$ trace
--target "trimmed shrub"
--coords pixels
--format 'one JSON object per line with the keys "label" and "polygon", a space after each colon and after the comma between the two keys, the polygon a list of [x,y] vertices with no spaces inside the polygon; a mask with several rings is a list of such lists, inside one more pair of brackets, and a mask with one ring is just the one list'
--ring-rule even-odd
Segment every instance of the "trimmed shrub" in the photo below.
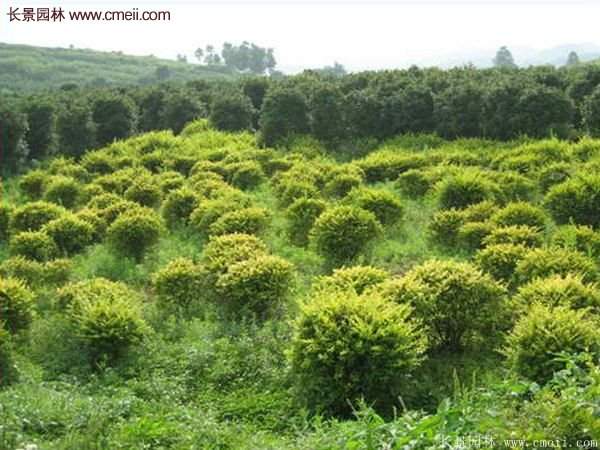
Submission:
{"label": "trimmed shrub", "polygon": [[47,223],[61,216],[65,210],[60,206],[50,203],[40,201],[28,203],[14,210],[14,212],[11,218],[10,227],[13,233],[16,233],[22,231],[38,231]]}
{"label": "trimmed shrub", "polygon": [[59,285],[68,281],[72,270],[72,261],[67,259],[58,259],[43,263],[33,260],[27,259],[21,256],[15,256],[7,259],[0,264],[0,275],[25,281],[27,285],[33,288],[44,287],[48,285]]}
{"label": "trimmed shrub", "polygon": [[408,155],[389,150],[384,150],[371,153],[363,159],[357,161],[357,165],[364,171],[367,182],[371,183],[380,182],[388,180],[395,180],[403,173],[411,169],[416,169],[427,165],[429,162],[423,155]]}
{"label": "trimmed shrub", "polygon": [[179,173],[174,171],[167,171],[160,174],[157,178],[161,193],[164,194],[168,194],[178,189],[182,188],[185,182],[185,177]]}
{"label": "trimmed shrub", "polygon": [[594,231],[590,226],[571,225],[567,225],[558,228],[556,232],[552,236],[551,241],[552,245],[560,247],[569,248],[573,249],[588,255],[596,257],[600,256],[600,232]]}
{"label": "trimmed shrub", "polygon": [[295,245],[302,246],[308,245],[309,239],[309,233],[317,218],[325,211],[327,204],[323,201],[318,199],[300,198],[292,203],[285,211],[285,216],[288,222],[287,232],[290,239]]}
{"label": "trimmed shrub", "polygon": [[492,230],[490,234],[483,241],[484,245],[509,244],[522,245],[528,247],[540,247],[543,243],[543,236],[539,229],[527,226],[522,225],[518,226],[498,227]]}
{"label": "trimmed shrub", "polygon": [[34,297],[23,281],[12,278],[0,278],[0,328],[3,327],[11,333],[15,333],[27,328],[33,319],[34,311]]}
{"label": "trimmed shrub", "polygon": [[557,357],[564,353],[572,355],[588,352],[596,358],[600,356],[600,335],[596,323],[586,315],[586,311],[579,311],[564,307],[550,308],[541,304],[534,304],[526,315],[520,318],[507,338],[507,343],[504,351],[509,365],[516,373],[540,384],[544,384],[550,380],[555,372],[565,368],[564,363]]}
{"label": "trimmed shrub", "polygon": [[465,220],[462,212],[455,209],[451,209],[449,210],[437,211],[432,217],[427,227],[428,237],[434,243],[442,247],[450,248],[456,246],[458,242],[458,234],[460,229],[464,224]]}
{"label": "trimmed shrub", "polygon": [[458,245],[463,248],[473,251],[481,248],[485,245],[483,243],[485,238],[491,234],[496,228],[494,224],[490,222],[469,222],[460,227],[457,237]]}
{"label": "trimmed shrub", "polygon": [[173,227],[177,224],[188,224],[192,213],[198,206],[200,202],[200,197],[193,191],[185,187],[183,187],[168,194],[165,199],[162,206],[162,215],[169,227]]}
{"label": "trimmed shrub", "polygon": [[214,235],[221,235],[237,233],[248,234],[262,234],[268,226],[270,221],[270,216],[268,212],[265,208],[253,207],[248,208],[244,208],[225,213],[209,226],[209,234]]}
{"label": "trimmed shrub", "polygon": [[563,306],[573,309],[581,309],[588,308],[592,310],[596,313],[600,313],[600,292],[597,285],[584,284],[580,278],[572,275],[561,276],[559,275],[554,275],[548,278],[544,278],[536,279],[529,283],[519,288],[519,289],[513,300],[520,310],[524,311],[534,304],[542,304],[549,307]]}
{"label": "trimmed shrub", "polygon": [[489,245],[476,253],[475,260],[477,265],[485,272],[490,274],[494,279],[508,283],[512,280],[517,265],[525,256],[530,249],[522,245],[508,244],[499,244]]}
{"label": "trimmed shrub", "polygon": [[91,226],[91,231],[92,231],[90,244],[100,242],[104,238],[107,226],[107,222],[100,211],[94,209],[88,208],[84,208],[76,213],[74,216]]}
{"label": "trimmed shrub", "polygon": [[90,353],[93,362],[105,361],[111,363],[131,346],[137,343],[146,335],[148,328],[143,318],[141,305],[141,301],[136,292],[121,283],[112,282],[101,278],[98,278],[68,285],[61,289],[57,295],[57,305],[65,309],[65,314],[73,329],[73,336],[82,342]]}
{"label": "trimmed shrub", "polygon": [[536,183],[529,178],[516,172],[506,171],[508,172],[496,172],[490,177],[501,189],[497,196],[497,198],[505,202],[513,202],[532,200],[537,192]]}
{"label": "trimmed shrub", "polygon": [[56,257],[59,253],[59,249],[54,241],[46,232],[40,231],[31,232],[25,231],[12,236],[9,246],[11,255],[18,255],[30,259],[41,262],[47,261]]}
{"label": "trimmed shrub", "polygon": [[66,208],[73,208],[77,205],[82,194],[82,185],[76,180],[70,177],[56,176],[50,179],[46,188],[44,196],[45,200],[62,206]]}
{"label": "trimmed shrub", "polygon": [[29,200],[37,200],[41,199],[44,193],[47,182],[48,182],[49,176],[44,170],[32,170],[20,177],[18,185],[20,189]]}
{"label": "trimmed shrub", "polygon": [[571,164],[564,162],[558,162],[542,167],[539,171],[537,175],[539,185],[542,191],[546,192],[551,188],[568,180],[571,176],[573,171],[573,167]]}
{"label": "trimmed shrub", "polygon": [[385,281],[390,277],[389,273],[384,270],[370,266],[356,266],[354,267],[346,267],[334,270],[332,275],[319,277],[313,284],[313,288],[315,292],[332,291],[350,291],[355,293],[361,295],[368,289],[379,285]]}
{"label": "trimmed shrub", "polygon": [[284,304],[291,287],[293,276],[293,266],[282,258],[259,253],[250,258],[231,264],[223,274],[218,277],[214,286],[217,304],[228,318],[240,319],[245,318],[252,318],[260,320],[264,320],[276,313]]}
{"label": "trimmed shrub", "polygon": [[600,228],[600,176],[596,175],[587,175],[572,179],[560,184],[553,186],[546,195],[544,201],[544,205],[550,212],[555,221],[560,224],[567,224],[572,221],[576,224],[583,225],[588,225],[594,228]]}
{"label": "trimmed shrub", "polygon": [[[438,345],[455,351],[464,348],[471,339],[491,335],[495,327],[502,326],[506,311],[505,300],[505,288],[471,264],[452,261],[430,260],[414,268],[406,274],[404,287],[417,316],[428,326],[433,339]],[[419,295],[409,295],[416,291]]]}
{"label": "trimmed shrub", "polygon": [[537,278],[546,278],[552,275],[560,275],[564,276],[569,275],[581,276],[584,282],[593,282],[599,279],[598,269],[594,260],[578,252],[566,249],[554,248],[532,249],[518,264],[515,273],[518,280],[521,284],[529,282]]}
{"label": "trimmed shrub", "polygon": [[419,329],[418,323],[409,319],[411,308],[407,305],[400,305],[385,301],[375,295],[364,298],[350,292],[327,292],[302,306],[301,313],[296,322],[289,356],[299,395],[311,409],[337,416],[350,416],[356,403],[363,399],[380,411],[390,412],[395,403],[395,399],[406,391],[408,375],[422,362],[427,345],[426,338]]}
{"label": "trimmed shrub", "polygon": [[359,254],[364,253],[370,243],[382,233],[382,227],[374,214],[357,207],[347,206],[340,206],[325,210],[316,220],[310,234],[310,239],[313,243],[317,252],[324,257],[330,265],[337,266],[353,261]]}
{"label": "trimmed shrub", "polygon": [[439,205],[441,209],[462,209],[474,204],[489,200],[494,200],[501,189],[494,183],[478,174],[472,174],[468,172],[449,177],[443,180],[436,185]]}
{"label": "trimmed shrub", "polygon": [[42,231],[48,234],[56,244],[61,252],[66,255],[71,255],[82,251],[87,245],[91,244],[93,239],[94,229],[89,223],[73,214],[66,214],[61,217],[50,222],[43,227]]}
{"label": "trimmed shrub", "polygon": [[428,193],[441,178],[441,171],[426,170],[418,169],[411,169],[401,174],[397,179],[395,183],[395,187],[400,190],[403,194],[410,198],[418,198],[423,196]]}
{"label": "trimmed shrub", "polygon": [[469,206],[461,211],[462,214],[466,222],[485,222],[491,219],[494,214],[499,210],[499,206],[492,201],[486,201],[478,203]]}
{"label": "trimmed shrub", "polygon": [[220,219],[224,215],[244,208],[244,205],[229,198],[218,198],[216,199],[202,200],[192,213],[189,221],[193,228],[201,234],[206,235],[210,234],[211,226]]}
{"label": "trimmed shrub", "polygon": [[13,213],[13,208],[9,205],[0,203],[0,242],[7,241],[9,236],[10,224],[10,220]]}
{"label": "trimmed shrub", "polygon": [[390,192],[384,190],[368,188],[359,188],[351,191],[344,200],[344,202],[358,207],[371,212],[375,215],[378,221],[383,225],[392,225],[402,218],[404,210],[400,201],[397,196]]}
{"label": "trimmed shrub", "polygon": [[190,260],[185,258],[178,258],[171,261],[163,268],[154,275],[152,282],[159,301],[163,306],[181,308],[186,309],[193,304],[198,302],[203,291],[203,273],[200,267]]}
{"label": "trimmed shrub", "polygon": [[81,164],[85,170],[91,174],[102,175],[112,173],[116,168],[116,162],[113,156],[104,151],[86,152],[81,161]]}
{"label": "trimmed shrub", "polygon": [[514,203],[510,203],[493,215],[491,220],[500,226],[528,226],[534,228],[544,229],[548,219],[544,211],[540,208],[525,202],[516,202]]}
{"label": "trimmed shrub", "polygon": [[348,194],[352,189],[357,188],[363,183],[363,178],[359,175],[355,173],[340,172],[342,173],[337,173],[328,180],[324,188],[325,195],[341,198]]}
{"label": "trimmed shrub", "polygon": [[277,185],[275,191],[281,205],[285,207],[290,205],[295,201],[302,198],[320,198],[320,192],[317,186],[310,182],[302,180],[287,180]]}
{"label": "trimmed shrub", "polygon": [[107,230],[107,239],[118,252],[133,258],[139,262],[147,251],[157,243],[161,234],[163,226],[159,216],[153,211],[149,209],[137,206],[137,208],[131,209],[121,214]]}
{"label": "trimmed shrub", "polygon": [[128,200],[135,202],[143,206],[151,208],[158,206],[161,200],[161,192],[160,188],[157,184],[156,180],[151,177],[142,177],[133,178],[130,185],[124,193],[124,197]]}
{"label": "trimmed shrub", "polygon": [[229,266],[235,263],[250,259],[257,254],[263,254],[267,252],[267,248],[263,242],[255,236],[243,234],[231,234],[221,236],[211,237],[204,249],[202,259],[203,265],[209,274],[220,274],[225,272]]}
{"label": "trimmed shrub", "polygon": [[227,168],[231,173],[231,182],[233,186],[244,190],[253,189],[260,185],[266,178],[264,173],[259,163],[255,161],[245,161],[237,163],[227,165]]}

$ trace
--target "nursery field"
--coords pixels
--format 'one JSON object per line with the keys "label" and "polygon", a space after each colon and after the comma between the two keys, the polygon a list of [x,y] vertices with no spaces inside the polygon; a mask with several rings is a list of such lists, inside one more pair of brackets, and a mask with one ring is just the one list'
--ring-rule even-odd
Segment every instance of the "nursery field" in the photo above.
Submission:
{"label": "nursery field", "polygon": [[170,131],[155,131],[116,142],[73,159],[58,155],[2,182],[0,214],[0,449],[56,450],[127,449],[463,449],[599,448],[600,442],[600,139],[500,141],[477,139],[444,140],[434,135],[403,135],[361,152],[331,152],[311,137],[297,137],[276,148],[259,147],[252,132],[218,132],[202,119],[189,123],[177,137]]}

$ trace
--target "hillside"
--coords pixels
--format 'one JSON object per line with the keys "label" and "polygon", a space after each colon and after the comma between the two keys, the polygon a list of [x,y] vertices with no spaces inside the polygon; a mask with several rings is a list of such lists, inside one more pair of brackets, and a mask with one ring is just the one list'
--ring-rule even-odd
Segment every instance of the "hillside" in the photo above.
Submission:
{"label": "hillside", "polygon": [[55,157],[23,175],[3,181],[0,206],[0,311],[6,319],[0,322],[0,449],[76,450],[113,449],[433,450],[455,448],[523,450],[545,438],[561,444],[551,448],[596,448],[599,439],[600,275],[600,140],[560,141],[555,139],[505,142],[476,139],[445,141],[428,135],[395,137],[362,156],[341,163],[308,138],[290,142],[285,150],[257,148],[254,134],[218,132],[203,120],[190,123],[177,137],[167,130],[136,136],[88,153],[78,161]]}
{"label": "hillside", "polygon": [[[162,59],[151,56],[133,56],[112,52],[103,52],[85,49],[50,48],[0,43],[0,91],[25,91],[59,87],[67,83],[96,86],[111,85],[144,85],[168,80],[185,81],[200,78],[211,79],[229,77],[226,69],[198,65]],[[162,72],[160,77],[157,71],[160,67]]]}

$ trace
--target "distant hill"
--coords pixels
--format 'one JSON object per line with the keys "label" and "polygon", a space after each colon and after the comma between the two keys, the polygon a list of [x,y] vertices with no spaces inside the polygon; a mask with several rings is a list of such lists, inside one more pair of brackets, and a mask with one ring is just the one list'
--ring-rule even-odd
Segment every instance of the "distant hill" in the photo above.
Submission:
{"label": "distant hill", "polygon": [[68,83],[90,86],[117,85],[139,85],[156,83],[164,80],[185,81],[201,78],[210,79],[231,77],[230,71],[223,67],[213,67],[157,58],[153,56],[132,56],[114,52],[103,52],[85,49],[50,48],[0,43],[0,91],[22,91],[55,88]]}

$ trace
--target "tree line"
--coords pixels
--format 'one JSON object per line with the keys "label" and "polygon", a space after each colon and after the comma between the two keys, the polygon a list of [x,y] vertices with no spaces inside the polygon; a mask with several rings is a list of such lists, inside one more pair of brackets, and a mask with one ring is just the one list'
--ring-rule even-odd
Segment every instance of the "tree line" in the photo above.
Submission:
{"label": "tree line", "polygon": [[538,138],[552,135],[564,138],[576,138],[582,134],[600,135],[600,64],[580,64],[563,68],[544,66],[522,69],[510,67],[479,69],[469,66],[447,70],[412,67],[406,70],[385,71],[338,75],[325,71],[307,71],[299,75],[277,79],[259,76],[249,76],[234,80],[196,80],[184,84],[164,83],[150,87],[104,88],[80,88],[70,84],[59,90],[33,95],[14,95],[0,99],[0,122],[3,168],[14,169],[33,160],[41,160],[53,153],[77,158],[88,149],[99,147],[134,134],[159,129],[170,129],[177,135],[188,122],[198,118],[208,118],[214,127],[226,131],[256,130],[263,145],[272,146],[284,143],[289,136],[310,134],[334,151],[345,152],[365,142],[382,140],[404,133],[436,133],[444,138],[479,137],[505,140],[526,136]]}

